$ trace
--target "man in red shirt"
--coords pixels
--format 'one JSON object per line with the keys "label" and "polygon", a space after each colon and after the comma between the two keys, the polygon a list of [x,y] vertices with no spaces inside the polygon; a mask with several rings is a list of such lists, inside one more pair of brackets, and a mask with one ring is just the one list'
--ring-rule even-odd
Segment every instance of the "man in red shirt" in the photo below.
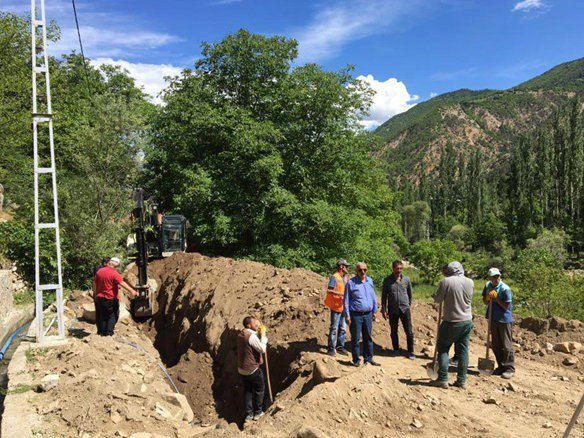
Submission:
{"label": "man in red shirt", "polygon": [[120,259],[113,257],[106,266],[96,271],[94,279],[96,293],[95,297],[96,317],[96,322],[98,334],[104,336],[113,336],[115,325],[119,317],[119,295],[118,297],[119,286],[125,289],[134,297],[138,296],[138,292],[122,279],[121,275],[117,272],[116,268],[120,265]]}

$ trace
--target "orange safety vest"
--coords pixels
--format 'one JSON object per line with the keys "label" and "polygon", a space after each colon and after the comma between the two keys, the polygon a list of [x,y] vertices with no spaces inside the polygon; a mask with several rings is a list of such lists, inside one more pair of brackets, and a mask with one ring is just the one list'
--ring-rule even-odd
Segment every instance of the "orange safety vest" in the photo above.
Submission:
{"label": "orange safety vest", "polygon": [[324,305],[329,308],[333,311],[338,312],[342,312],[344,307],[344,300],[345,286],[347,279],[342,277],[337,271],[331,278],[334,278],[335,280],[333,289],[328,288],[325,300]]}

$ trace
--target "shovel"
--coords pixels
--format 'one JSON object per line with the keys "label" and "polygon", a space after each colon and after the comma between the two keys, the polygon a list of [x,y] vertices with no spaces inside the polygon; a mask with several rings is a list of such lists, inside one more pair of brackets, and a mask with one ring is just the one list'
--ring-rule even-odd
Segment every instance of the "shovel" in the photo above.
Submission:
{"label": "shovel", "polygon": [[265,362],[266,374],[268,387],[270,400],[270,403],[273,403],[274,399],[273,401],[272,389],[271,386],[269,369],[268,360],[267,349],[265,355],[264,353]]}
{"label": "shovel", "polygon": [[426,369],[428,377],[432,380],[438,380],[438,372],[437,351],[437,347],[439,334],[440,322],[441,324],[442,310],[443,302],[441,302],[439,306],[439,310],[437,326],[435,348],[432,362],[427,365]]}
{"label": "shovel", "polygon": [[488,328],[486,348],[486,358],[478,358],[478,369],[481,374],[492,374],[495,368],[495,361],[490,358],[490,348],[491,330],[492,308],[492,298],[489,302],[488,311]]}

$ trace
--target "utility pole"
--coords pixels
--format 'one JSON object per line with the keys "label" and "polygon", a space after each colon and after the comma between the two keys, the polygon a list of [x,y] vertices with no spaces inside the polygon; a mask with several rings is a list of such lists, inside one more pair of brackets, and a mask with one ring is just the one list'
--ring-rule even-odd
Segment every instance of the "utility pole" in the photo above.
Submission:
{"label": "utility pole", "polygon": [[[47,46],[47,25],[45,11],[45,0],[31,0],[32,95],[32,116],[34,167],[34,210],[35,252],[36,332],[37,342],[42,344],[54,340],[61,340],[65,339],[60,239],[55,158],[53,131],[53,117],[51,103],[49,65]],[[44,329],[43,312],[44,293],[55,291],[57,313],[56,317],[58,334],[54,336],[46,336],[49,329]],[[43,264],[53,272],[45,272],[49,269],[43,269],[41,279],[41,259],[40,248],[41,236],[54,242],[54,254],[50,255],[45,253],[43,257],[55,256],[56,266],[51,263]],[[52,203],[52,208],[47,206]],[[40,34],[37,38],[37,30]]]}

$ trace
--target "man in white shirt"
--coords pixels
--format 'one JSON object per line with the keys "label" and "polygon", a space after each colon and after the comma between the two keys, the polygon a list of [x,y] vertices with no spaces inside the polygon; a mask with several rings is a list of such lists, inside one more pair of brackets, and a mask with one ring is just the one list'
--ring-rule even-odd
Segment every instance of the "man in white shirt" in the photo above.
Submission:
{"label": "man in white shirt", "polygon": [[261,330],[260,323],[255,317],[248,316],[243,319],[244,329],[239,332],[237,339],[237,347],[238,371],[241,376],[244,384],[244,399],[246,414],[246,421],[253,420],[257,420],[263,416],[263,406],[265,385],[264,378],[264,374],[260,366],[263,364],[263,359],[262,354],[265,354],[267,349],[267,340],[265,329]]}

